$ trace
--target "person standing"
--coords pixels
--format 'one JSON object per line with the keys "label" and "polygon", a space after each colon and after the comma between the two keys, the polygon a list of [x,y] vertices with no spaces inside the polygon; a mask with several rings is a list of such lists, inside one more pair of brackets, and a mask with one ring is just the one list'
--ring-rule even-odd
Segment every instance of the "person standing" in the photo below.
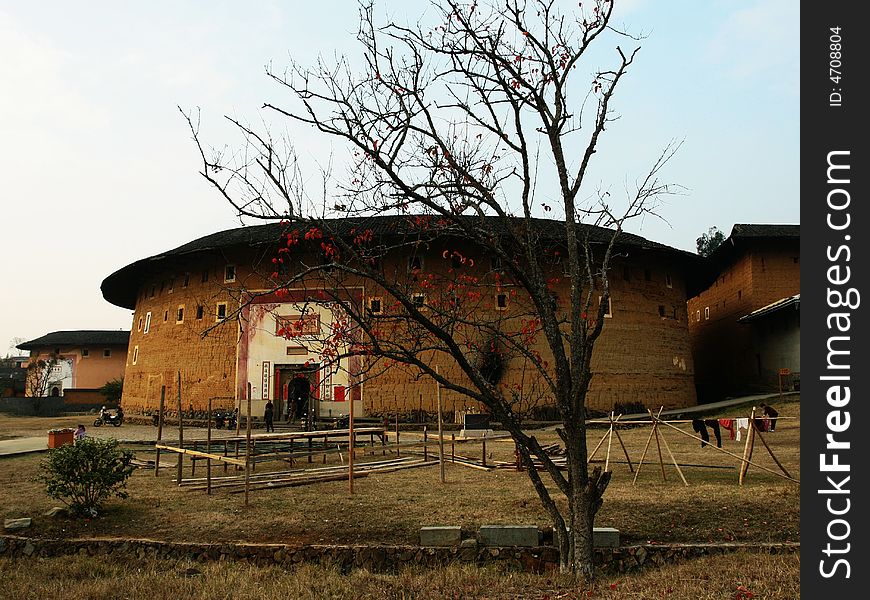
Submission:
{"label": "person standing", "polygon": [[274,432],[274,427],[273,423],[274,415],[274,407],[272,401],[268,400],[265,406],[264,417],[266,428],[266,432]]}
{"label": "person standing", "polygon": [[778,411],[772,407],[761,402],[760,406],[763,410],[763,414],[769,419],[769,426],[767,430],[771,432],[775,431],[776,423],[778,415]]}

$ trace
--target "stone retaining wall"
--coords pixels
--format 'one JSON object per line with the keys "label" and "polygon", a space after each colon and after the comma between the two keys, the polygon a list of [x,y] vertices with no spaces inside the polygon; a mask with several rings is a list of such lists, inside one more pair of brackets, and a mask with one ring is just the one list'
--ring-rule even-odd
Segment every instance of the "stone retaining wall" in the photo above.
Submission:
{"label": "stone retaining wall", "polygon": [[[344,571],[359,567],[374,572],[395,572],[406,566],[438,567],[451,562],[473,563],[478,565],[497,564],[524,571],[541,572],[558,567],[558,551],[552,547],[516,548],[495,548],[474,545],[448,548],[390,545],[297,545],[216,543],[210,544],[169,542],[135,539],[54,539],[32,538],[0,535],[0,557],[45,557],[74,555],[103,556],[111,555],[116,559],[143,558],[203,561],[241,560],[261,565],[274,564],[288,566],[305,562],[339,566]],[[626,546],[612,549],[596,549],[596,562],[604,572],[626,573],[648,566],[660,566],[689,559],[744,550],[766,553],[790,553],[799,551],[800,543],[764,544],[682,544]]]}

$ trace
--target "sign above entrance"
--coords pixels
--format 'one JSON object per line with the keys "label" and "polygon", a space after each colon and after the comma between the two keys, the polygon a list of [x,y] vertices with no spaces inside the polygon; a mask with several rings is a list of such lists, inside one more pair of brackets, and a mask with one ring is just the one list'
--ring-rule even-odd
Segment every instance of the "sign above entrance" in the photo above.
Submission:
{"label": "sign above entrance", "polygon": [[270,373],[271,361],[263,361],[262,366],[262,400],[268,400],[270,395],[269,393],[270,387]]}

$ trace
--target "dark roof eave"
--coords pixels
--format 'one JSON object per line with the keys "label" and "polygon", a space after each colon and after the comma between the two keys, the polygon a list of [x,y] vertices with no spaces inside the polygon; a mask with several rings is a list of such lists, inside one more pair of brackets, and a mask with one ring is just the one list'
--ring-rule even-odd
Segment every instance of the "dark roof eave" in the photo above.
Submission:
{"label": "dark roof eave", "polygon": [[[149,265],[155,265],[170,258],[194,255],[231,247],[256,247],[271,243],[277,243],[282,228],[287,226],[279,223],[236,228],[208,235],[166,252],[136,261],[116,271],[104,279],[101,285],[102,295],[108,302],[127,309],[135,309],[137,290],[135,285]],[[623,233],[620,247],[632,248],[645,251],[666,253],[683,259],[690,266],[697,263],[700,257],[693,253],[660,244],[630,233]],[[362,222],[375,228],[378,235],[400,235],[405,232],[401,226],[406,216],[378,216],[336,221],[343,229]],[[539,226],[544,234],[557,231],[562,222],[544,219],[533,219],[533,224]],[[613,230],[587,225],[591,234],[602,234]],[[602,240],[591,240],[594,245],[606,243]]]}

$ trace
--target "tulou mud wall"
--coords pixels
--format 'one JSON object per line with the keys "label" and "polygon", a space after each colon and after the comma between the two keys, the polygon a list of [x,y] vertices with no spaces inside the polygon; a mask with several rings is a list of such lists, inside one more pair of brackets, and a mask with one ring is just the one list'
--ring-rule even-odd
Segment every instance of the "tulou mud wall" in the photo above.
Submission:
{"label": "tulou mud wall", "polygon": [[[166,390],[166,408],[171,414],[177,407],[177,372],[181,371],[183,411],[204,411],[211,398],[215,407],[231,407],[238,390],[244,390],[248,381],[257,386],[260,373],[239,373],[241,341],[248,323],[235,316],[246,290],[268,289],[264,272],[271,270],[267,253],[246,248],[226,249],[159,261],[138,285],[127,360],[123,404],[130,414],[155,412],[163,385]],[[665,256],[640,253],[615,265],[611,273],[611,316],[606,318],[603,334],[596,346],[593,361],[594,376],[586,405],[593,410],[610,411],[615,405],[639,403],[649,407],[673,407],[695,405],[694,368],[690,349],[685,285],[681,273],[670,269]],[[362,407],[366,415],[405,414],[420,410],[433,413],[436,406],[434,382],[407,369],[395,366],[361,384]],[[530,378],[519,359],[509,361],[500,383],[506,390],[529,384]],[[446,390],[441,398],[445,412],[477,407],[464,397]],[[562,306],[569,300],[568,287],[563,280],[554,286]],[[441,373],[456,375],[457,365],[442,360]],[[440,258],[436,251],[423,257],[433,266]],[[365,289],[365,296],[380,296],[377,290]],[[541,338],[535,345],[545,355],[545,344]]]}

